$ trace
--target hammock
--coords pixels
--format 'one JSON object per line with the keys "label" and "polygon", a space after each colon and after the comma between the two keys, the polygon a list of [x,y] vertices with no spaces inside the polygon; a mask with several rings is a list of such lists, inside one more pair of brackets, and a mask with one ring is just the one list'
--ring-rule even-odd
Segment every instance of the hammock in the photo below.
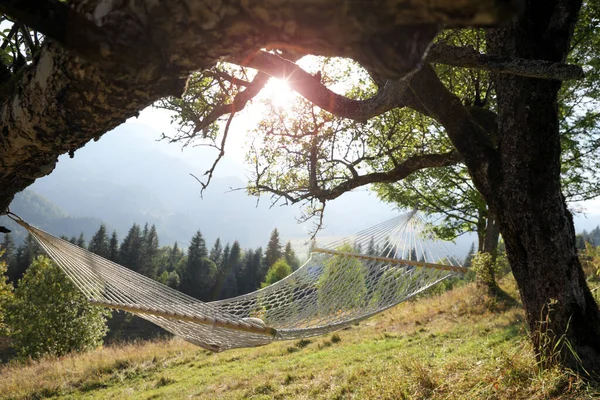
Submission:
{"label": "hammock", "polygon": [[10,218],[25,228],[74,283],[91,303],[135,314],[194,344],[213,351],[264,345],[273,341],[303,338],[332,332],[356,323],[412,297],[456,273],[464,273],[467,269],[448,253],[443,244],[425,232],[423,219],[414,212],[397,217],[322,248],[314,248],[308,260],[303,266],[282,280],[261,290],[221,301],[203,302],[47,233],[28,224],[14,214],[9,214]]}

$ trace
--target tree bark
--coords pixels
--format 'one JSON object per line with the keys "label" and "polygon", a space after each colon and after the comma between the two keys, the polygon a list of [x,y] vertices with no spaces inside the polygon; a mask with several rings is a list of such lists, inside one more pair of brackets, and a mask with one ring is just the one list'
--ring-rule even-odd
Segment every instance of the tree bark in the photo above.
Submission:
{"label": "tree bark", "polygon": [[[511,267],[519,288],[538,361],[545,366],[558,362],[578,372],[600,373],[600,314],[598,307],[587,286],[577,253],[573,220],[567,208],[560,186],[560,160],[561,148],[559,131],[557,99],[560,82],[505,75],[495,77],[499,120],[499,173],[490,174],[490,186],[496,189],[486,197],[497,213]],[[491,32],[488,36],[488,47],[490,51],[501,56],[539,59],[557,62],[564,61],[580,6],[580,1],[555,0],[530,1],[525,12],[508,27]]]}

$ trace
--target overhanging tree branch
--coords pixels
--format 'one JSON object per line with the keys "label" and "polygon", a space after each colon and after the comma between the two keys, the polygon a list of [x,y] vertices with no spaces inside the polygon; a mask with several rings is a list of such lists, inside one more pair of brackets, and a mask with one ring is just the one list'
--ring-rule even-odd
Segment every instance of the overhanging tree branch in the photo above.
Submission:
{"label": "overhanging tree branch", "polygon": [[464,47],[452,46],[444,44],[434,44],[429,51],[425,60],[429,62],[461,67],[468,68],[486,70],[492,72],[517,75],[534,78],[560,80],[582,79],[584,75],[583,69],[579,66],[570,64],[559,63],[542,60],[536,60],[502,57],[494,55],[481,54],[473,48],[469,47]]}
{"label": "overhanging tree branch", "polygon": [[[288,202],[293,203],[315,199],[323,203],[328,200],[332,200],[347,192],[362,186],[374,183],[389,183],[398,181],[403,179],[412,173],[427,168],[438,168],[456,164],[462,161],[459,155],[455,150],[447,153],[435,154],[428,154],[411,156],[391,169],[385,172],[374,172],[348,179],[329,189],[319,187],[312,183],[305,187],[298,187],[294,189],[281,190],[260,183],[261,175],[257,176],[257,180],[253,189],[263,192],[268,192],[286,199]],[[299,193],[295,195],[291,194],[293,192]]]}
{"label": "overhanging tree branch", "polygon": [[392,81],[388,81],[385,85],[374,97],[364,100],[354,100],[338,94],[329,89],[314,76],[305,71],[293,62],[280,57],[274,54],[263,52],[259,52],[254,55],[245,59],[236,61],[241,65],[254,68],[278,79],[285,80],[289,86],[317,106],[339,117],[362,121],[383,113],[401,105],[404,92],[407,86],[406,79]]}

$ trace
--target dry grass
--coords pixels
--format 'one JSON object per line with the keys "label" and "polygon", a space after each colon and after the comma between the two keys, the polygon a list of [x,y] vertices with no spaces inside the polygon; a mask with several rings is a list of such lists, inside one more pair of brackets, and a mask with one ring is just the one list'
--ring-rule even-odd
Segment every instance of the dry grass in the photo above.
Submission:
{"label": "dry grass", "polygon": [[0,397],[8,398],[46,397],[67,391],[75,388],[80,389],[97,385],[101,387],[104,380],[133,367],[140,369],[150,369],[159,364],[168,364],[169,360],[197,353],[198,348],[181,340],[161,340],[116,346],[103,347],[91,352],[80,354],[73,354],[58,358],[48,358],[24,363],[10,363],[0,368]]}
{"label": "dry grass", "polygon": [[[21,365],[11,365],[0,370],[0,398],[39,398],[50,396],[61,398],[105,398],[176,399],[180,398],[221,399],[320,399],[372,398],[391,399],[563,399],[600,398],[600,391],[574,376],[556,370],[540,371],[537,367],[526,335],[521,308],[513,301],[495,301],[480,296],[473,286],[468,285],[440,295],[408,302],[363,323],[332,335],[293,342],[282,342],[259,348],[233,350],[218,354],[211,354],[178,340],[105,348],[91,353]],[[515,283],[507,279],[502,286],[511,296],[516,297]]]}

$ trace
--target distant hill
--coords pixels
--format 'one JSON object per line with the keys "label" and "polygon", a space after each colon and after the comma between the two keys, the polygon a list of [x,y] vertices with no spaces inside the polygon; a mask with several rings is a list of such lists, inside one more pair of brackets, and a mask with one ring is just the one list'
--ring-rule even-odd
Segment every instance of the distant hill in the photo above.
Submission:
{"label": "distant hill", "polygon": [[[88,240],[98,228],[101,222],[99,219],[90,217],[76,217],[68,215],[66,212],[42,196],[30,190],[26,190],[16,195],[15,199],[11,205],[11,211],[30,223],[55,235],[78,236],[82,231],[87,240]],[[26,235],[26,231],[6,217],[0,217],[0,225],[6,226],[13,231],[12,233],[16,243],[19,244],[23,241]]]}
{"label": "distant hill", "polygon": [[[217,174],[201,199],[199,184],[190,174],[201,177],[205,170],[190,164],[170,148],[165,150],[166,143],[157,143],[158,132],[138,124],[127,123],[102,137],[100,141],[91,143],[75,153],[73,160],[67,156],[61,157],[55,170],[48,176],[37,180],[29,189],[56,205],[44,208],[39,214],[47,213],[51,215],[46,220],[26,218],[36,224],[38,220],[48,227],[57,219],[54,215],[59,212],[70,221],[81,219],[83,225],[76,233],[83,230],[88,241],[102,220],[111,229],[116,229],[121,240],[133,223],[156,224],[162,246],[177,241],[185,247],[196,231],[201,230],[209,245],[218,237],[227,242],[238,240],[243,247],[265,246],[272,228],[278,227],[282,240],[295,239],[299,242],[308,240],[311,223],[297,224],[300,213],[299,206],[271,206],[270,199],[264,198],[257,204],[257,198],[248,196],[243,190],[231,191],[245,186],[245,181],[239,177],[244,174],[230,160],[217,169]],[[377,200],[376,196],[363,190],[347,194],[328,204],[323,235],[333,236],[347,235],[394,216],[390,208]],[[214,154],[208,150],[190,149],[201,158],[212,162]],[[52,226],[52,233],[72,235],[72,226],[64,234],[65,224]],[[13,210],[29,208],[29,204],[20,197],[15,200]],[[224,176],[221,171],[235,173],[237,168],[236,176]],[[86,224],[95,225],[91,229]],[[26,217],[30,214],[20,212]]]}

